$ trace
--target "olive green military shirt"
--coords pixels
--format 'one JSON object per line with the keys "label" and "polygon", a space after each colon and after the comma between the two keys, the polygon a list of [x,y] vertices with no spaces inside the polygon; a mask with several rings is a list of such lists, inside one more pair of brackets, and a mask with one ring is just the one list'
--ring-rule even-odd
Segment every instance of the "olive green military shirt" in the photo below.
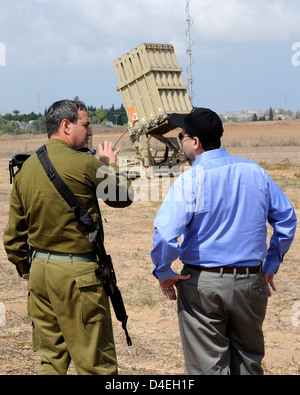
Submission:
{"label": "olive green military shirt", "polygon": [[[69,212],[70,208],[49,179],[35,153],[24,163],[21,170],[16,174],[10,200],[9,220],[4,235],[4,245],[9,261],[16,265],[18,273],[22,276],[29,273],[26,254],[26,243],[30,244],[36,251],[73,254],[85,254],[93,251],[93,246],[78,228],[78,224],[73,213]],[[125,174],[120,173],[117,164],[105,165],[96,158],[88,153],[75,151],[66,143],[57,139],[50,139],[46,145],[49,157],[51,161],[63,180],[68,186],[84,207],[88,209],[95,220],[103,227],[97,197],[101,199],[107,204],[112,207],[120,208],[129,206],[133,200],[133,189]]]}

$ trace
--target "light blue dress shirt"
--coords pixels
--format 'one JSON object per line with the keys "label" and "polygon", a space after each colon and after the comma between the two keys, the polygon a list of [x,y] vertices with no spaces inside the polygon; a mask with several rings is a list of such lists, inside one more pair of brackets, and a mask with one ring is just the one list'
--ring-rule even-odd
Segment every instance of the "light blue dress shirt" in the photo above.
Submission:
{"label": "light blue dress shirt", "polygon": [[[178,177],[172,185],[154,221],[155,230],[153,240],[153,248],[151,255],[154,264],[153,275],[161,281],[172,278],[175,274],[171,268],[172,263],[178,258],[185,264],[198,265],[208,268],[226,266],[243,267],[258,266],[264,262],[264,272],[271,275],[276,273],[293,240],[297,223],[296,215],[292,205],[280,188],[275,184],[262,167],[252,161],[230,156],[225,149],[221,149],[204,152],[199,156],[190,169]],[[269,250],[267,244],[267,221],[272,226],[274,230],[270,243]],[[177,240],[181,237],[181,245]]]}

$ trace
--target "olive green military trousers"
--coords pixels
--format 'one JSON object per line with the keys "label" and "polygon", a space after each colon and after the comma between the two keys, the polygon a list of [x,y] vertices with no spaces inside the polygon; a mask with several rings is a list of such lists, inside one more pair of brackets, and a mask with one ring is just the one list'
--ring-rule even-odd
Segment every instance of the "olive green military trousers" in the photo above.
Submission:
{"label": "olive green military trousers", "polygon": [[33,324],[33,349],[38,352],[41,359],[39,369],[39,375],[65,375],[72,360],[79,375],[108,375],[117,374],[117,364],[109,303],[108,298],[102,286],[101,281],[96,278],[95,271],[98,265],[94,262],[79,262],[56,260],[48,259],[34,259],[30,272],[29,283],[28,312]]}

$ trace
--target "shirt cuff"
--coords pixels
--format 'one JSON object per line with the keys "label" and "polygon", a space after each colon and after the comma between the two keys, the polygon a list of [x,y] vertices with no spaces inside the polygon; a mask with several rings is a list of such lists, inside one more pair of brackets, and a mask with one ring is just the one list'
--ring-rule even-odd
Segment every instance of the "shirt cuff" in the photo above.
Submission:
{"label": "shirt cuff", "polygon": [[165,281],[171,279],[175,276],[175,272],[170,268],[168,271],[164,272],[159,272],[154,269],[156,268],[154,268],[152,273],[160,282]]}
{"label": "shirt cuff", "polygon": [[270,275],[274,275],[278,272],[280,264],[273,263],[269,262],[266,260],[263,266],[263,272],[266,274]]}

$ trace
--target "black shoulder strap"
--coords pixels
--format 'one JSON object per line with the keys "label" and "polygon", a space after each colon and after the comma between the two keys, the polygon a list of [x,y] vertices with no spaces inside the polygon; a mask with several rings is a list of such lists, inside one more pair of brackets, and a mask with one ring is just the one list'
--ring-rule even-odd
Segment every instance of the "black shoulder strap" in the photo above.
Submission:
{"label": "black shoulder strap", "polygon": [[60,176],[53,165],[48,155],[46,146],[44,145],[36,151],[38,159],[39,159],[49,179],[70,207],[76,218],[84,227],[85,231],[89,236],[89,241],[93,242],[98,232],[96,225],[87,209],[85,209],[77,198],[65,183]]}
{"label": "black shoulder strap", "polygon": [[79,207],[82,205],[79,201],[61,178],[60,176],[54,167],[48,155],[46,145],[41,146],[36,152],[39,159],[48,177],[53,184],[57,190],[67,202],[71,208]]}

